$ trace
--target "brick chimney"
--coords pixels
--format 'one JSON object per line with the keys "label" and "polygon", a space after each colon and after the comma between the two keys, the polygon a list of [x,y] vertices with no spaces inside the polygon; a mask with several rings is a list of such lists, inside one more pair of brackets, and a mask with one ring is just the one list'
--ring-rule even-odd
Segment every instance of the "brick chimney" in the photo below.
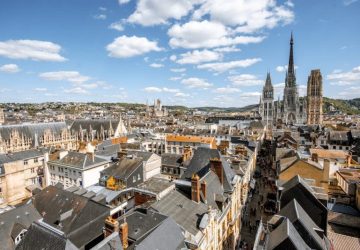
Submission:
{"label": "brick chimney", "polygon": [[110,216],[108,217],[107,217],[105,221],[104,236],[105,238],[112,234],[114,232],[119,232],[119,222],[115,219],[114,219]]}
{"label": "brick chimney", "polygon": [[223,168],[222,164],[221,159],[217,158],[214,158],[210,159],[210,169],[215,172],[218,177],[221,184],[223,184],[223,178],[224,173],[223,172]]}
{"label": "brick chimney", "polygon": [[183,156],[182,154],[183,161],[186,161],[190,159],[192,155],[192,151],[190,147],[184,147],[183,150]]}
{"label": "brick chimney", "polygon": [[206,181],[203,181],[201,184],[201,191],[203,195],[204,199],[206,199],[206,186],[207,188],[206,184],[207,185]]}
{"label": "brick chimney", "polygon": [[124,219],[124,222],[120,225],[120,229],[119,233],[123,248],[123,249],[127,249],[128,247],[128,225],[126,221]]}
{"label": "brick chimney", "polygon": [[119,159],[123,159],[126,158],[127,154],[127,150],[125,149],[121,150],[118,152],[118,157]]}
{"label": "brick chimney", "polygon": [[191,180],[191,199],[196,202],[200,202],[200,185],[199,176],[197,174],[193,174]]}
{"label": "brick chimney", "polygon": [[312,161],[317,162],[318,162],[318,154],[316,153],[312,153],[311,158]]}

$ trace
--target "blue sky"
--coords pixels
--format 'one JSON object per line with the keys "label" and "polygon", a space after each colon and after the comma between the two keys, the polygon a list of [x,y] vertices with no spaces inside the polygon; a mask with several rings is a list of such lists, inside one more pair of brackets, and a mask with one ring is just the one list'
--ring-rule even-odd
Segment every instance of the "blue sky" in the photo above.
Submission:
{"label": "blue sky", "polygon": [[156,98],[161,98],[164,104],[169,105],[239,107],[258,102],[267,71],[270,71],[276,97],[281,96],[285,75],[285,67],[288,61],[290,32],[294,32],[295,46],[294,50],[297,69],[297,80],[300,94],[304,96],[307,77],[311,69],[320,68],[323,76],[325,97],[350,98],[360,97],[360,31],[360,0],[312,0],[286,1],[264,0],[80,0],[65,1],[33,0],[2,0],[0,4],[0,102],[87,101],[106,102],[124,102],[151,103]]}

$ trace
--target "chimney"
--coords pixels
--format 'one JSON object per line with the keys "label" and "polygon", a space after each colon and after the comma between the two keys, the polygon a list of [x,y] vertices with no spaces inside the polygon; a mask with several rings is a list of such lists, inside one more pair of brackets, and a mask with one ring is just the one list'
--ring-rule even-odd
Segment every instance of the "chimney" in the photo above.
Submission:
{"label": "chimney", "polygon": [[312,153],[311,158],[312,161],[317,162],[318,162],[318,154],[316,153]]}
{"label": "chimney", "polygon": [[94,153],[95,152],[88,152],[86,153],[88,157],[92,160],[93,163],[94,161],[94,156],[95,158]]}
{"label": "chimney", "polygon": [[203,195],[204,199],[206,199],[206,184],[207,186],[206,181],[203,181],[201,184],[201,191]]}
{"label": "chimney", "polygon": [[120,229],[119,233],[123,248],[123,249],[127,249],[128,247],[128,224],[124,218],[124,222],[120,225]]}
{"label": "chimney", "polygon": [[118,157],[119,159],[123,159],[126,158],[127,154],[127,150],[125,149],[121,150],[118,152]]}
{"label": "chimney", "polygon": [[182,158],[183,156],[183,161],[186,161],[190,159],[192,154],[192,151],[190,147],[184,147],[183,150],[183,154]]}
{"label": "chimney", "polygon": [[196,202],[198,203],[200,200],[200,185],[199,176],[197,174],[193,174],[191,180],[191,199]]}
{"label": "chimney", "polygon": [[215,172],[218,177],[221,184],[223,184],[223,168],[222,164],[221,159],[217,158],[213,158],[211,159],[210,160],[210,169]]}
{"label": "chimney", "polygon": [[114,219],[110,216],[108,217],[107,217],[105,221],[104,236],[105,238],[112,234],[114,232],[119,232],[119,222],[115,219]]}

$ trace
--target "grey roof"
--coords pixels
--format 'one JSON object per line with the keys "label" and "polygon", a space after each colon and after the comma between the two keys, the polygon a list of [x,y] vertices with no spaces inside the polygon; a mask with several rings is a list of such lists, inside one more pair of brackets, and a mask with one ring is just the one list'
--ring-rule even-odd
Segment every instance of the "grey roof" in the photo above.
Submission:
{"label": "grey roof", "polygon": [[0,214],[0,243],[1,241],[0,249],[14,249],[14,243],[12,238],[12,234],[14,230],[14,225],[17,224],[21,225],[24,228],[29,228],[32,222],[41,219],[40,215],[37,211],[32,204],[25,204],[25,205],[17,207],[6,212]]}
{"label": "grey roof", "polygon": [[270,250],[275,249],[278,247],[278,249],[287,249],[285,248],[280,248],[279,246],[287,241],[290,243],[291,249],[304,250],[310,250],[311,248],[306,244],[297,231],[293,225],[288,219],[284,219],[282,223],[275,229],[270,233],[269,238],[268,244],[266,249]]}
{"label": "grey roof", "polygon": [[154,153],[145,151],[129,150],[127,151],[127,155],[132,155],[134,156],[143,158],[143,161],[148,161],[150,158]]}
{"label": "grey roof", "polygon": [[179,166],[181,164],[182,160],[182,155],[180,154],[165,153],[161,155],[161,157],[162,165],[171,166]]}
{"label": "grey roof", "polygon": [[15,130],[19,132],[20,136],[24,135],[27,138],[31,138],[33,146],[37,143],[36,142],[40,143],[39,136],[42,136],[47,129],[49,129],[53,135],[60,135],[62,131],[67,129],[66,123],[64,122],[52,122],[50,123],[26,124],[6,125],[4,125],[0,126],[0,135],[3,140],[5,140],[3,139],[9,140],[12,131]]}
{"label": "grey roof", "polygon": [[[319,228],[295,199],[294,199],[280,210],[279,214],[284,216],[288,218],[297,230],[308,246],[312,248],[319,249],[327,249],[323,245],[323,241],[322,239],[315,230],[316,229],[321,231],[322,229]],[[311,211],[308,212],[311,213]]]}
{"label": "grey roof", "polygon": [[33,223],[26,234],[23,240],[19,244],[16,248],[16,250],[31,250],[35,249],[50,250],[64,250],[77,249],[69,247],[69,245],[74,245],[65,238],[65,237],[58,234],[44,227],[37,223]]}
{"label": "grey roof", "polygon": [[120,150],[120,145],[118,144],[111,144],[113,145],[101,147],[97,147],[97,150],[95,151],[95,155],[103,156],[116,157],[117,157],[117,154]]}
{"label": "grey roof", "polygon": [[203,147],[198,147],[195,151],[193,156],[185,172],[183,178],[190,179],[194,173],[198,174],[200,178],[204,176],[210,169],[210,158],[216,158],[221,159],[222,164],[224,173],[224,190],[229,191],[233,189],[231,182],[235,174],[231,168],[228,162],[222,157],[217,149],[211,149]]}
{"label": "grey roof", "polygon": [[171,186],[175,186],[175,184],[171,181],[167,179],[153,177],[138,185],[138,188],[141,189],[149,191],[157,194],[163,191]]}
{"label": "grey roof", "polygon": [[202,203],[197,203],[188,198],[185,194],[177,190],[173,190],[168,194],[160,200],[155,203],[150,207],[152,207],[161,213],[172,218],[179,225],[185,230],[194,235],[196,235],[199,230],[198,226],[200,222],[202,217],[208,210],[208,206]]}
{"label": "grey roof", "polygon": [[136,169],[142,166],[143,162],[142,158],[136,158],[132,159],[124,158],[107,168],[102,171],[101,170],[101,175],[113,176],[117,176],[116,177],[124,180],[128,178]]}
{"label": "grey roof", "polygon": [[67,155],[60,159],[49,161],[49,163],[65,165],[71,167],[79,169],[85,169],[93,167],[102,164],[106,164],[108,161],[99,157],[94,156],[94,161],[90,156],[86,154],[73,151],[69,151]]}
{"label": "grey roof", "polygon": [[215,197],[219,198],[224,197],[224,190],[220,182],[218,177],[213,171],[209,171],[199,182],[206,181],[206,196],[205,201],[206,199],[206,204],[209,205],[214,208],[218,208]]}
{"label": "grey roof", "polygon": [[104,239],[98,244],[95,246],[90,249],[92,250],[115,250],[113,249],[119,250],[123,250],[123,249],[119,234],[118,232],[115,232],[113,233]]}
{"label": "grey roof", "polygon": [[84,130],[87,130],[89,133],[90,125],[93,131],[94,130],[100,131],[101,130],[101,126],[104,130],[109,130],[110,126],[110,122],[111,123],[112,129],[115,131],[118,126],[120,122],[120,120],[102,119],[91,120],[89,119],[87,120],[83,119],[79,119],[72,122],[70,129],[72,131],[79,131],[80,127]]}
{"label": "grey roof", "polygon": [[54,186],[49,186],[33,197],[33,202],[35,207],[44,218],[44,222],[64,232],[73,243],[79,248],[101,235],[105,219],[110,213],[110,209],[104,205],[102,205],[84,197],[58,188]]}
{"label": "grey roof", "polygon": [[34,158],[44,156],[44,153],[48,152],[49,150],[45,148],[40,148],[42,149],[33,149],[17,152],[5,154],[0,154],[0,163],[1,165],[5,163]]}
{"label": "grey roof", "polygon": [[339,213],[346,214],[354,216],[360,217],[360,211],[355,208],[349,205],[339,203],[335,203],[331,208],[331,211],[334,212]]}
{"label": "grey roof", "polygon": [[142,241],[134,248],[137,250],[159,250],[180,249],[185,249],[184,237],[181,229],[172,218],[166,218],[161,224]]}

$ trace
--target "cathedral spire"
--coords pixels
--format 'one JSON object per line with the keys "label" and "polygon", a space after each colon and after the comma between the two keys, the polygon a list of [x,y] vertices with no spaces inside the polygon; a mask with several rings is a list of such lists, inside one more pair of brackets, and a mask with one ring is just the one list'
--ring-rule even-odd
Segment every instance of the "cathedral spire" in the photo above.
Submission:
{"label": "cathedral spire", "polygon": [[286,74],[286,81],[285,79],[286,86],[291,87],[296,86],[295,66],[294,63],[293,47],[294,43],[293,34],[291,31],[290,46],[290,51],[288,68]]}
{"label": "cathedral spire", "polygon": [[265,85],[265,87],[272,87],[271,79],[270,72],[268,72],[267,75]]}

